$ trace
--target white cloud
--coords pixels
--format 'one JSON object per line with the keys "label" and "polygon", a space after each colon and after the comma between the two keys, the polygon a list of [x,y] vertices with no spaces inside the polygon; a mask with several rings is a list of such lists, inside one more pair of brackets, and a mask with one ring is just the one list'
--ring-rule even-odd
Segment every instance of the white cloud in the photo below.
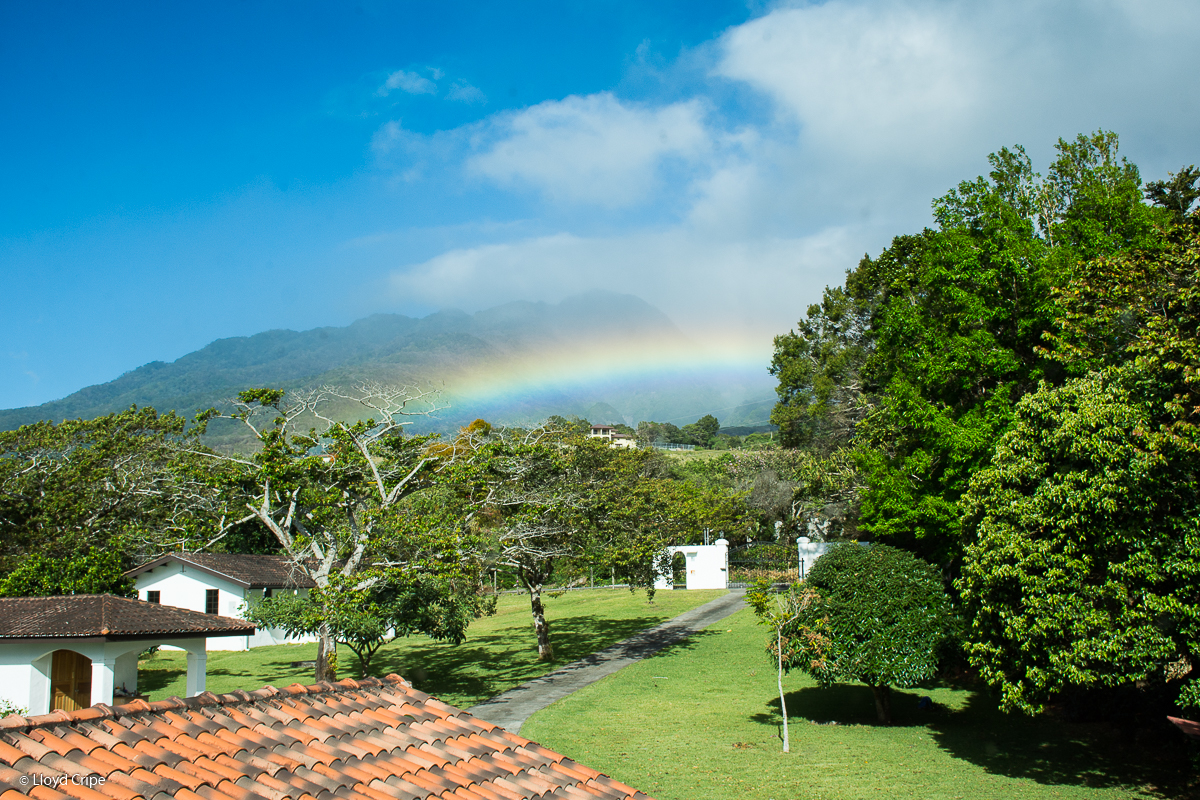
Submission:
{"label": "white cloud", "polygon": [[548,101],[521,111],[495,116],[489,123],[495,143],[469,160],[467,168],[502,185],[533,187],[555,201],[593,204],[612,208],[633,205],[648,199],[659,180],[658,168],[668,158],[693,163],[713,154],[714,140],[704,121],[704,104],[697,99],[653,108],[622,102],[608,92],[582,97],[571,96],[559,101]]}
{"label": "white cloud", "polygon": [[[417,73],[403,70],[399,70],[390,74],[377,91],[378,96],[387,96],[392,91],[398,89],[410,94],[436,94],[437,90],[436,84],[431,80],[422,76]],[[434,69],[432,72],[434,79],[441,78],[441,71]]]}
{"label": "white cloud", "polygon": [[1194,84],[1178,66],[1179,54],[1200,49],[1200,5],[1172,0],[1068,0],[1056,3],[1027,0],[962,4],[935,0],[836,0],[827,3],[780,9],[730,30],[721,39],[714,74],[752,87],[769,97],[782,120],[793,126],[794,142],[811,156],[862,166],[890,165],[898,171],[949,167],[957,171],[999,146],[1020,142],[1045,149],[1057,138],[1106,126],[1126,135],[1162,136],[1162,125],[1195,124],[1198,112],[1184,98],[1197,96]]}
{"label": "white cloud", "polygon": [[459,80],[454,82],[446,95],[448,99],[469,104],[469,105],[486,103],[487,99],[484,93],[476,87],[464,81]]}
{"label": "white cloud", "polygon": [[478,309],[517,299],[555,301],[566,295],[598,288],[632,293],[651,301],[698,339],[726,336],[737,330],[769,343],[771,336],[792,326],[811,297],[813,288],[840,282],[846,265],[857,257],[854,232],[835,228],[808,237],[739,239],[716,236],[692,228],[682,227],[609,237],[587,237],[564,233],[505,243],[453,250],[392,275],[391,284],[395,299]]}
{"label": "white cloud", "polygon": [[936,159],[928,144],[960,135],[978,119],[981,106],[986,102],[988,79],[976,57],[981,51],[980,32],[966,28],[952,12],[889,3],[865,5],[833,2],[821,5],[780,10],[731,30],[722,41],[723,56],[716,70],[720,75],[742,81],[768,94],[799,126],[802,139],[828,150],[870,158],[873,153],[900,149],[911,155]]}
{"label": "white cloud", "polygon": [[[493,244],[454,248],[435,258],[401,267],[391,278],[399,298],[479,308],[512,299],[554,300],[589,288],[605,288],[639,294],[694,330],[741,327],[759,336],[782,332],[865,252],[877,253],[894,236],[929,224],[929,201],[960,181],[987,171],[986,154],[1006,145],[1024,143],[1044,172],[1055,140],[1103,127],[1121,132],[1123,148],[1151,178],[1196,160],[1194,131],[1200,127],[1200,95],[1187,54],[1200,51],[1200,3],[1119,0],[961,4],[933,0],[834,0],[775,10],[727,32],[694,58],[710,58],[711,72],[693,87],[693,99],[632,103],[607,92],[546,102],[426,137],[386,128],[376,137],[383,147],[450,168],[506,188],[535,191],[551,202],[551,212],[527,222],[557,232],[526,239],[499,232]],[[614,210],[611,236],[587,235],[585,226],[551,222],[555,204],[599,218]],[[658,214],[653,229],[644,221],[630,228],[628,210]]]}

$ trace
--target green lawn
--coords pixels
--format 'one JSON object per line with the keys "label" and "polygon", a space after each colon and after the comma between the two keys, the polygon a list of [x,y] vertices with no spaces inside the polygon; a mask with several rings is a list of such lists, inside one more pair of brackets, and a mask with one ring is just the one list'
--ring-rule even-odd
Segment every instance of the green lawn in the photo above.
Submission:
{"label": "green lawn", "polygon": [[[763,650],[765,632],[745,610],[669,651],[631,666],[533,715],[520,733],[648,793],[659,800],[795,800],[811,798],[1092,798],[1189,796],[1183,783],[1180,736],[1132,746],[1114,741],[1106,729],[1002,715],[984,693],[944,688],[898,692],[894,698],[895,726],[876,727],[871,693],[863,686],[818,687],[799,672],[785,677],[790,724],[791,754],[783,754],[776,675]],[[919,696],[930,695],[937,704],[933,711],[917,710]]]}
{"label": "green lawn", "polygon": [[[373,675],[402,674],[418,688],[464,709],[572,661],[588,655],[725,593],[721,590],[656,592],[654,604],[647,604],[644,592],[631,593],[625,589],[597,589],[567,592],[545,600],[556,661],[538,663],[527,595],[502,595],[496,615],[473,621],[466,641],[456,646],[416,636],[389,644],[376,655],[371,668]],[[315,659],[316,644],[263,647],[244,652],[210,651],[207,664],[207,688],[214,693],[313,682],[312,668],[291,667],[292,663]],[[185,693],[186,655],[179,651],[161,651],[139,665],[139,689],[155,700]],[[350,649],[339,647],[340,676],[358,677],[358,663]]]}

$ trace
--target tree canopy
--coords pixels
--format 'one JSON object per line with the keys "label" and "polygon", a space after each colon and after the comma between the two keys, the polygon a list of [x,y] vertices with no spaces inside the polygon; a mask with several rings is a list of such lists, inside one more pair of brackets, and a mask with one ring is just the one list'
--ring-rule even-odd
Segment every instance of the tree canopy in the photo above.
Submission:
{"label": "tree canopy", "polygon": [[1066,286],[1086,262],[1161,242],[1161,225],[1170,215],[1143,202],[1139,170],[1118,154],[1116,135],[1103,132],[1057,143],[1058,156],[1043,179],[1022,148],[1004,149],[990,156],[990,175],[963,183],[933,203],[936,227],[896,238],[880,256],[864,258],[841,287],[830,288],[795,330],[777,338],[772,371],[779,379],[779,402],[772,415],[786,444],[826,452],[852,447],[862,478],[859,526],[863,532],[955,569],[962,550],[959,540],[960,501],[973,475],[989,463],[997,441],[1011,425],[1015,404],[1044,380],[1060,384],[1070,369],[1047,351],[1047,336],[1056,333],[1059,308],[1052,290]]}
{"label": "tree canopy", "polygon": [[1043,178],[1020,147],[995,152],[988,176],[964,182],[933,203],[935,225],[917,234],[899,236],[877,257],[866,257],[790,332],[776,338],[772,371],[780,381],[774,417],[784,442],[826,465],[849,464],[840,481],[796,483],[793,507],[841,498],[857,535],[902,547],[940,566],[961,594],[971,661],[1002,694],[1006,707],[1035,711],[1064,689],[1156,683],[1200,709],[1200,693],[1187,678],[1200,655],[1195,616],[1197,455],[1200,450],[1200,218],[1195,210],[1200,174],[1193,165],[1144,186],[1138,168],[1120,155],[1116,134],[1101,132],[1058,142],[1056,158]]}
{"label": "tree canopy", "polygon": [[[446,465],[459,455],[453,447],[441,447],[434,436],[409,436],[404,433],[405,418],[416,413],[409,407],[429,394],[410,387],[362,385],[350,393],[333,388],[290,394],[278,389],[252,389],[239,394],[233,410],[225,415],[252,430],[260,445],[250,457],[207,454],[209,459],[233,470],[222,486],[231,506],[240,506],[274,535],[281,549],[317,585],[302,608],[282,607],[291,601],[264,600],[258,613],[262,619],[274,618],[291,630],[318,633],[317,680],[332,675],[333,643],[341,631],[342,641],[363,643],[363,604],[392,607],[378,601],[381,596],[401,598],[437,585],[448,593],[443,602],[450,607],[469,606],[477,595],[481,566],[467,526],[457,513],[428,513],[438,505],[428,497],[441,484]],[[330,407],[354,402],[372,415],[351,423],[331,415]],[[446,629],[444,620],[436,615],[417,618],[430,623],[420,631],[438,636]],[[202,423],[222,415],[215,409],[199,417]],[[446,638],[461,637],[452,627]],[[320,425],[303,429],[306,419]],[[434,505],[422,509],[422,498]],[[281,603],[277,614],[272,601]]]}
{"label": "tree canopy", "polygon": [[[879,722],[891,723],[890,686],[908,687],[934,676],[943,644],[952,630],[951,604],[936,569],[905,551],[883,545],[867,547],[845,544],[833,548],[814,563],[798,593],[807,595],[804,601],[789,604],[789,616],[780,623],[781,639],[773,636],[767,649],[782,662],[784,670],[798,668],[812,675],[823,687],[844,681],[859,681],[873,688]],[[768,596],[760,591],[750,598],[761,615],[769,612]]]}

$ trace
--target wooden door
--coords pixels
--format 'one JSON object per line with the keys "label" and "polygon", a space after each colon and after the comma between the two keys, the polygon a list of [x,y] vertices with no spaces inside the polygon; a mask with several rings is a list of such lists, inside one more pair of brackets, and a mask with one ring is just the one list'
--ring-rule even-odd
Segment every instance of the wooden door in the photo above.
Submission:
{"label": "wooden door", "polygon": [[69,650],[58,650],[53,653],[51,676],[52,710],[62,710],[71,711],[91,706],[92,664],[90,658]]}

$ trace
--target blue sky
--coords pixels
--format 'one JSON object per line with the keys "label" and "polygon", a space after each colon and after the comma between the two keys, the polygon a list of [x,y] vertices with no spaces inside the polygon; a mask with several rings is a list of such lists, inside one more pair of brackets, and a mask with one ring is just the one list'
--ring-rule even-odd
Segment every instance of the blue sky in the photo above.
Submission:
{"label": "blue sky", "polygon": [[421,315],[448,305],[471,311],[516,299],[553,301],[594,287],[634,293],[660,307],[698,340],[740,341],[760,353],[863,254],[929,222],[929,201],[957,182],[985,171],[988,151],[1022,142],[1044,170],[1056,139],[1103,127],[1120,133],[1124,150],[1150,179],[1200,160],[1200,96],[1192,63],[1200,47],[1200,8],[1194,2],[936,2],[856,0],[788,4],[727,2],[384,3],[30,3],[0,2],[0,99],[6,112],[0,166],[0,408],[36,404],[114,377],[151,360],[173,360],[220,337],[343,324],[376,311]]}

